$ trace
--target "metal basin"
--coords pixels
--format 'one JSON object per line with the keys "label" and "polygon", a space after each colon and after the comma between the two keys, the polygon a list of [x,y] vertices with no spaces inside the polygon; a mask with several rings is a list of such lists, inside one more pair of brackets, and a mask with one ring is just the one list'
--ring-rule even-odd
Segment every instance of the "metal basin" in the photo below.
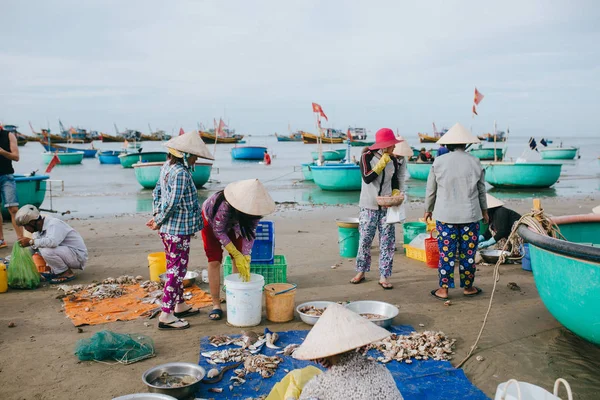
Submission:
{"label": "metal basin", "polygon": [[168,395],[156,393],[137,393],[135,394],[131,394],[118,397],[112,400],[177,400],[173,397]]}
{"label": "metal basin", "polygon": [[394,318],[399,314],[398,308],[391,304],[378,301],[357,301],[346,304],[346,307],[351,310],[359,314],[376,314],[384,316],[385,319],[369,320],[377,325],[387,328],[391,326]]}
{"label": "metal basin", "polygon": [[[200,274],[196,271],[187,271],[183,282],[183,287],[189,287],[195,283],[196,279],[199,275]],[[167,273],[159,274],[159,278],[162,282],[166,282],[167,277]]]}
{"label": "metal basin", "polygon": [[[206,374],[205,369],[198,365],[189,363],[179,362],[174,362],[160,365],[149,369],[142,375],[142,381],[148,386],[148,390],[152,393],[156,393],[165,394],[181,400],[183,399],[192,398],[198,390],[202,380]],[[188,375],[197,378],[197,382],[186,386],[171,388],[154,385],[150,383],[153,382],[164,373],[165,372],[171,375]]]}
{"label": "metal basin", "polygon": [[296,309],[297,312],[300,316],[301,320],[307,324],[311,325],[315,325],[318,320],[319,320],[320,316],[314,316],[310,315],[300,312],[301,308],[312,306],[316,308],[326,308],[330,305],[334,303],[330,301],[313,301],[307,302],[299,305]]}
{"label": "metal basin", "polygon": [[[487,263],[492,264],[496,264],[498,261],[502,252],[501,250],[482,250],[479,252],[483,260]],[[511,254],[511,253],[506,251],[504,252],[505,256],[505,260],[509,258]]]}

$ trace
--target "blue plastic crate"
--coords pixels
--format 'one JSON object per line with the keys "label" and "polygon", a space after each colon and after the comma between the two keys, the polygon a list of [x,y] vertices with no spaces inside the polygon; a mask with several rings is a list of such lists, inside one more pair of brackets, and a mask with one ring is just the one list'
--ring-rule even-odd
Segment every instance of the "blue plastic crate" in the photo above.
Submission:
{"label": "blue plastic crate", "polygon": [[274,251],[275,247],[274,240],[274,225],[272,221],[260,221],[256,230],[256,237],[253,245],[251,257],[251,262],[269,263],[274,263]]}

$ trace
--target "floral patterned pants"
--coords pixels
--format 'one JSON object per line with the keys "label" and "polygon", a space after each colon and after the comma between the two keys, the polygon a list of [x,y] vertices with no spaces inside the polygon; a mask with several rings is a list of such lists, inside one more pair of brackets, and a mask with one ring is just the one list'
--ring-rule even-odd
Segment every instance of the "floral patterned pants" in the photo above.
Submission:
{"label": "floral patterned pants", "polygon": [[438,240],[438,244],[440,255],[438,267],[439,279],[439,284],[441,288],[454,288],[454,268],[456,260],[458,259],[460,276],[460,286],[468,289],[472,287],[475,277],[475,258],[478,242],[479,222],[464,224],[448,224],[440,221],[436,221],[436,229],[439,233]]}
{"label": "floral patterned pants", "polygon": [[377,230],[379,230],[380,253],[379,258],[379,267],[380,275],[386,277],[391,276],[395,246],[395,225],[386,223],[387,209],[377,210],[373,210],[361,207],[359,215],[359,247],[356,262],[356,272],[369,272],[371,264],[371,246]]}
{"label": "floral patterned pants", "polygon": [[176,305],[184,302],[183,295],[183,281],[187,271],[190,247],[189,248],[191,235],[173,235],[162,233],[160,235],[162,239],[165,250],[167,265],[167,279],[165,283],[164,290],[162,311],[166,313],[173,313]]}

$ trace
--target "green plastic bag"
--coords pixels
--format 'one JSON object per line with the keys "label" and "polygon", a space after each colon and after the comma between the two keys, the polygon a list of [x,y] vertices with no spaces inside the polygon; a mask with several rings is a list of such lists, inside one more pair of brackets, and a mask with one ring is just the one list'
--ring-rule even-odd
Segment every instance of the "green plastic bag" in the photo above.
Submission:
{"label": "green plastic bag", "polygon": [[22,247],[18,241],[13,246],[9,267],[7,272],[8,280],[8,286],[17,289],[34,289],[38,287],[40,283],[40,276],[32,256],[30,249]]}

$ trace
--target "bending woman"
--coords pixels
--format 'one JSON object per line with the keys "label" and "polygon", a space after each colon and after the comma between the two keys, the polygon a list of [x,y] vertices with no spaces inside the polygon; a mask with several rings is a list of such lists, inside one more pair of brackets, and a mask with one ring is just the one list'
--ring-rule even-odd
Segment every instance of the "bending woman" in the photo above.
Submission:
{"label": "bending woman", "polygon": [[258,179],[252,179],[230,183],[223,191],[215,193],[205,201],[202,207],[202,216],[204,227],[202,234],[205,252],[208,259],[209,286],[213,304],[213,308],[208,317],[213,320],[220,320],[223,315],[220,299],[220,273],[223,256],[223,247],[230,254],[232,261],[232,271],[240,274],[243,280],[249,280],[250,272],[251,253],[255,238],[255,232],[259,221],[262,217],[275,211],[275,204],[266,189]]}

